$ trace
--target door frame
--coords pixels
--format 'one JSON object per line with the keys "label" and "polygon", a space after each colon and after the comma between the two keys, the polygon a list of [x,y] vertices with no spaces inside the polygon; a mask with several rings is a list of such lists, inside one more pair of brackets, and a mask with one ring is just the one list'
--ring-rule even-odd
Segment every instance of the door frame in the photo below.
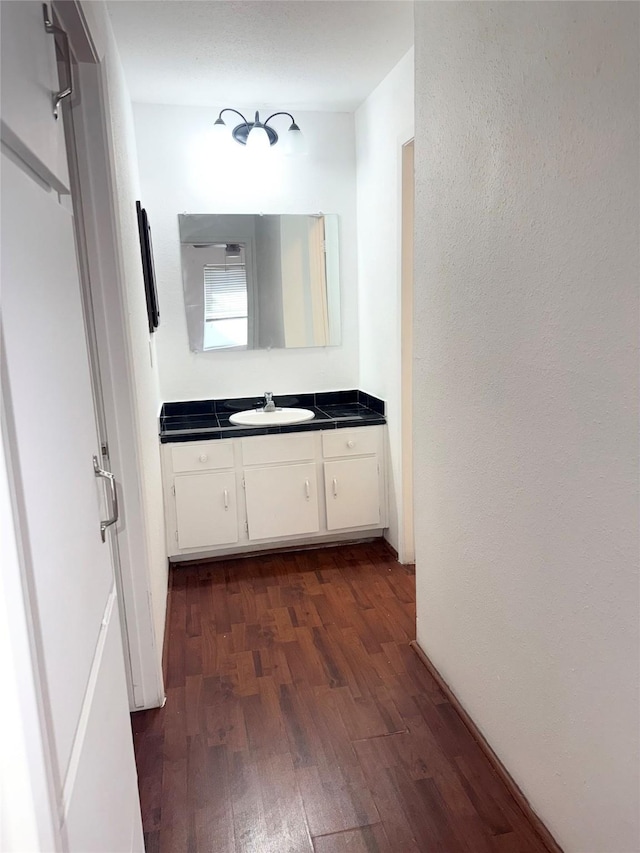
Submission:
{"label": "door frame", "polygon": [[400,321],[401,371],[401,436],[402,506],[401,529],[399,533],[399,561],[405,564],[415,563],[413,464],[413,314],[414,295],[413,291],[414,213],[415,182],[414,177],[414,141],[413,137],[402,145],[401,158],[401,313]]}
{"label": "door frame", "polygon": [[78,0],[54,0],[53,7],[66,32],[78,63],[75,67],[77,95],[72,99],[73,125],[78,184],[86,249],[86,276],[82,276],[86,302],[92,306],[99,374],[96,380],[102,390],[110,462],[119,486],[122,521],[113,533],[119,556],[117,583],[125,638],[124,647],[130,653],[125,661],[131,711],[163,705],[165,696],[160,654],[163,638],[156,637],[149,597],[151,588],[150,565],[146,535],[146,522],[141,501],[141,458],[136,439],[136,393],[127,326],[124,268],[116,218],[117,198],[110,131],[106,71]]}

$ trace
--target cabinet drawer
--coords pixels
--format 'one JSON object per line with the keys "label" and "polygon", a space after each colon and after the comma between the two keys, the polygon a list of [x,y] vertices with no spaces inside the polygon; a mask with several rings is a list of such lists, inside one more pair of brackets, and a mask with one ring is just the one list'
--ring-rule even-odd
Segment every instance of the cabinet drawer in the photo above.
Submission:
{"label": "cabinet drawer", "polygon": [[334,431],[322,433],[323,458],[356,456],[378,453],[378,430],[369,428],[360,428],[353,430],[339,429]]}
{"label": "cabinet drawer", "polygon": [[171,448],[172,469],[174,473],[190,472],[228,468],[234,467],[234,457],[232,442],[220,440],[215,442],[201,443],[185,443]]}
{"label": "cabinet drawer", "polygon": [[242,439],[242,452],[244,465],[262,465],[272,463],[293,462],[310,460],[314,458],[314,441],[312,433],[291,433],[281,435],[259,436]]}

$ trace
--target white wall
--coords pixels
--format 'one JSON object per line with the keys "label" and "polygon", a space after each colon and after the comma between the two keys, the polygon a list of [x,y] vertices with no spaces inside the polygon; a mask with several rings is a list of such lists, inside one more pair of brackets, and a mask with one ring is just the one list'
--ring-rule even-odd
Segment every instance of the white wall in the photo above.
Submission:
{"label": "white wall", "polygon": [[632,853],[640,848],[638,824],[638,637],[637,366],[639,178],[638,3],[416,3],[416,313],[415,320],[416,526],[419,641],[567,853]]}
{"label": "white wall", "polygon": [[[358,387],[357,269],[355,199],[355,162],[353,116],[348,114],[299,113],[295,116],[307,139],[310,154],[299,159],[282,157],[275,148],[266,165],[252,163],[238,144],[230,143],[228,154],[216,156],[211,147],[210,134],[217,110],[194,107],[134,104],[134,114],[143,202],[149,213],[152,229],[161,318],[156,338],[162,400],[261,395],[267,388],[276,394]],[[308,213],[319,212],[339,214],[342,285],[342,346],[329,348],[261,351],[191,353],[189,349],[182,292],[177,214],[182,213]],[[286,132],[287,120],[275,126]]]}
{"label": "white wall", "polygon": [[390,502],[388,539],[394,548],[399,549],[399,531],[402,527],[401,413],[401,354],[400,350],[401,310],[401,147],[413,137],[414,57],[411,49],[371,94],[356,112],[356,125],[359,306],[359,356],[361,389],[387,401],[387,410],[390,466],[389,491]]}
{"label": "white wall", "polygon": [[[140,514],[129,504],[131,515],[141,527],[144,538],[140,561],[133,568],[138,586],[149,587],[157,661],[159,693],[151,701],[159,705],[163,700],[161,665],[167,595],[168,565],[165,546],[162,489],[158,434],[158,419],[160,399],[153,338],[149,335],[135,204],[140,195],[131,103],[118,52],[104,4],[91,2],[83,4],[83,11],[102,60],[106,102],[105,106],[110,126],[109,143],[112,173],[116,196],[113,200],[118,231],[117,237],[120,250],[118,260],[119,280],[112,283],[114,287],[121,286],[126,315],[126,358],[133,382],[133,440],[139,471],[139,490]],[[142,607],[149,607],[144,593]]]}

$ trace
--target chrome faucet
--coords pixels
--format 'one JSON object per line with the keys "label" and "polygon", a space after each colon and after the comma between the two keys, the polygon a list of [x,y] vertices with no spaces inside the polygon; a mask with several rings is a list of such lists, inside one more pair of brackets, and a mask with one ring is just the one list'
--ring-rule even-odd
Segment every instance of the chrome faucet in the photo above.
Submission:
{"label": "chrome faucet", "polygon": [[264,412],[271,412],[276,411],[276,406],[273,399],[273,392],[267,391],[264,396],[265,396],[265,403],[263,409]]}

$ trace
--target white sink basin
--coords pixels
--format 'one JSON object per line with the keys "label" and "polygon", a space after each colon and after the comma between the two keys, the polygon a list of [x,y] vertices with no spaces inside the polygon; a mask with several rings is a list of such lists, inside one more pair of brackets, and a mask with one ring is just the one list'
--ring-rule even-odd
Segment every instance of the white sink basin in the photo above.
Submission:
{"label": "white sink basin", "polygon": [[306,422],[311,420],[315,417],[314,412],[306,409],[298,408],[282,408],[270,412],[266,412],[261,409],[253,410],[247,410],[234,414],[230,416],[230,422],[235,425],[241,425],[257,427],[264,426],[286,425]]}

